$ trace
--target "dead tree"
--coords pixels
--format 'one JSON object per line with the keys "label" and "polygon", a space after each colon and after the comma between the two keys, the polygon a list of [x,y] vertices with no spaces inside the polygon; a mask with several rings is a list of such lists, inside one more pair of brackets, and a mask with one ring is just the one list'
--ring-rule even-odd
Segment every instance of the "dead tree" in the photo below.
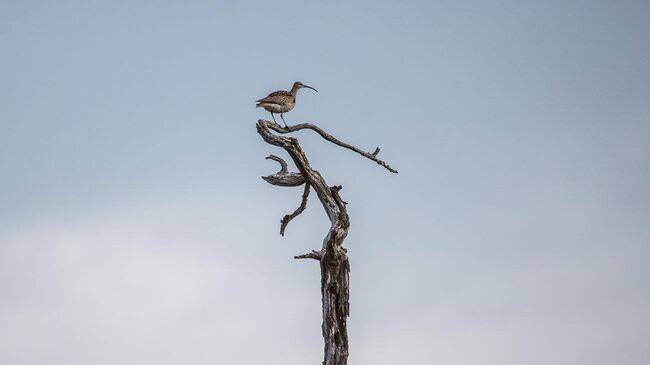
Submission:
{"label": "dead tree", "polygon": [[296,138],[277,135],[285,134],[304,129],[311,129],[328,141],[357,153],[375,162],[394,174],[398,172],[376,157],[381,149],[377,148],[372,153],[366,152],[335,138],[315,125],[307,123],[284,127],[266,120],[257,120],[257,131],[266,143],[283,148],[289,155],[297,167],[299,172],[288,172],[287,164],[282,158],[272,155],[266,157],[280,163],[282,169],[273,175],[262,177],[269,183],[276,186],[295,187],[305,184],[300,206],[292,213],[285,215],[281,221],[280,234],[283,235],[289,222],[305,210],[310,189],[315,191],[329,218],[331,225],[320,250],[316,250],[293,257],[297,259],[314,259],[320,262],[321,276],[322,309],[323,315],[322,332],[324,339],[324,358],[323,365],[346,365],[348,356],[348,340],[346,322],[349,315],[349,261],[347,255],[347,249],[343,247],[343,242],[347,235],[350,223],[346,208],[346,202],[342,200],[339,193],[342,188],[340,185],[330,187],[318,171],[312,169],[306,156]]}

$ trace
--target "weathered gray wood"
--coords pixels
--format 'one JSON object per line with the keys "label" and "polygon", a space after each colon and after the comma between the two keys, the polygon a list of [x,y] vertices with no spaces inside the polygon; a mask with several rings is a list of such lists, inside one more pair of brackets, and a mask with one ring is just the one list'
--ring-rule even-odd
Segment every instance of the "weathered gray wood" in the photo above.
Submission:
{"label": "weathered gray wood", "polygon": [[304,129],[311,129],[327,140],[335,144],[355,152],[377,163],[393,173],[398,173],[398,171],[392,168],[386,163],[376,157],[381,150],[377,146],[373,153],[366,152],[356,147],[339,140],[312,123],[303,123],[291,126],[283,127],[276,123],[269,123],[267,127],[279,133],[284,134]]}
{"label": "weathered gray wood", "polygon": [[265,158],[267,159],[271,159],[276,161],[280,163],[281,167],[280,171],[274,174],[267,176],[261,177],[268,182],[273,185],[279,186],[292,187],[299,186],[305,183],[304,177],[299,173],[289,172],[287,168],[287,163],[282,159],[274,155],[271,155]]}
{"label": "weathered gray wood", "polygon": [[324,339],[324,358],[323,365],[346,365],[348,356],[348,339],[346,323],[349,315],[349,262],[346,250],[343,246],[343,242],[347,235],[350,223],[346,208],[346,204],[339,195],[342,186],[329,186],[319,172],[312,169],[306,156],[295,138],[276,135],[271,130],[284,134],[303,129],[312,129],[328,141],[356,152],[367,158],[376,162],[390,171],[398,173],[387,164],[376,158],[379,147],[372,154],[340,141],[316,126],[308,123],[285,127],[265,120],[257,120],[257,131],[266,143],[283,148],[289,155],[299,170],[299,173],[288,172],[286,161],[272,154],[266,159],[273,159],[281,164],[281,170],[277,173],[263,178],[271,184],[281,186],[297,186],[305,184],[301,205],[292,213],[285,216],[280,224],[282,236],[288,223],[305,209],[310,188],[315,191],[329,218],[331,225],[320,250],[313,250],[308,253],[293,257],[297,259],[314,259],[320,261],[321,275],[322,309],[323,315],[322,332]]}
{"label": "weathered gray wood", "polygon": [[303,212],[306,208],[307,201],[310,190],[310,184],[306,182],[300,206],[292,213],[284,216],[281,222],[280,233],[283,237],[286,227],[291,220]]}

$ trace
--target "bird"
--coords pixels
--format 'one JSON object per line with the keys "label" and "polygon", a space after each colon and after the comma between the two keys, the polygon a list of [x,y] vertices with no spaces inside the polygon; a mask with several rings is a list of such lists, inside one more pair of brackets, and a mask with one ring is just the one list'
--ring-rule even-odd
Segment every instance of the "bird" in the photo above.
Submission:
{"label": "bird", "polygon": [[288,128],[287,124],[283,117],[283,114],[292,110],[295,106],[297,91],[302,88],[308,88],[318,92],[315,88],[305,85],[301,81],[296,81],[293,85],[290,91],[286,91],[282,90],[273,92],[266,97],[256,101],[256,107],[261,107],[270,112],[275,123],[277,124],[274,117],[274,113],[279,113],[285,125],[285,128]]}

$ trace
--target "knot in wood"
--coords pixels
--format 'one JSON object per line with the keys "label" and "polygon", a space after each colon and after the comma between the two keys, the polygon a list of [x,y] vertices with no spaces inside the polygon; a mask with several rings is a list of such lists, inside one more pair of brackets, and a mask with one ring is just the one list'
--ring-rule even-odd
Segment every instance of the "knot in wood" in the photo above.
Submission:
{"label": "knot in wood", "polygon": [[327,290],[333,293],[337,292],[338,286],[337,282],[333,281],[329,282]]}

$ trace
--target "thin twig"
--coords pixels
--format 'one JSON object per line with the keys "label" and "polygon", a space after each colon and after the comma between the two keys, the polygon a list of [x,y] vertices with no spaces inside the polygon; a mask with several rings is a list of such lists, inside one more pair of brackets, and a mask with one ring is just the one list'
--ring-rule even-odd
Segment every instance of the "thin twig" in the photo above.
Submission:
{"label": "thin twig", "polygon": [[294,259],[314,259],[320,261],[322,258],[322,253],[318,251],[314,250],[313,249],[310,253],[294,256]]}
{"label": "thin twig", "polygon": [[288,166],[286,162],[286,161],[279,157],[274,155],[270,155],[265,159],[270,159],[275,161],[279,163],[281,166],[281,170],[278,172],[283,173],[289,172],[288,171]]}
{"label": "thin twig", "polygon": [[292,213],[284,216],[281,222],[280,234],[283,236],[286,228],[289,222],[300,214],[305,210],[310,190],[310,186],[309,183],[305,183],[305,185],[300,206]]}

